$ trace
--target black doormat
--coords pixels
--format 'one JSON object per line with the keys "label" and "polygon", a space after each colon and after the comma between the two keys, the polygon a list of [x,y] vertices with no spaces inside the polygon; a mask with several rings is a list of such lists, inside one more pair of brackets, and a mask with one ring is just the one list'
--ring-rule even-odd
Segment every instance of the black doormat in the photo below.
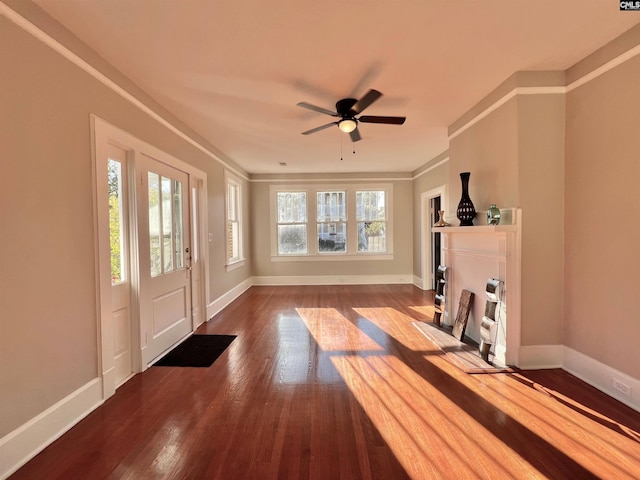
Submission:
{"label": "black doormat", "polygon": [[153,365],[154,366],[187,367],[209,367],[224,351],[233,341],[237,335],[192,335]]}

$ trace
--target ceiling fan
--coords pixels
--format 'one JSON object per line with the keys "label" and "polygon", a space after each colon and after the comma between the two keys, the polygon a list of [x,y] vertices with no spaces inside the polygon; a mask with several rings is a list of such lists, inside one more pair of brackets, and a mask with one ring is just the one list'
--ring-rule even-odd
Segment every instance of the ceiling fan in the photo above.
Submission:
{"label": "ceiling fan", "polygon": [[339,100],[336,104],[336,111],[334,111],[313,105],[306,102],[301,102],[296,105],[298,106],[339,118],[339,120],[302,132],[303,135],[308,135],[330,127],[334,125],[338,125],[339,129],[344,132],[349,134],[352,141],[356,142],[362,139],[358,130],[358,123],[376,123],[383,124],[402,125],[405,121],[407,117],[385,116],[369,116],[365,115],[355,118],[359,114],[382,96],[381,92],[371,89],[360,99],[347,98]]}

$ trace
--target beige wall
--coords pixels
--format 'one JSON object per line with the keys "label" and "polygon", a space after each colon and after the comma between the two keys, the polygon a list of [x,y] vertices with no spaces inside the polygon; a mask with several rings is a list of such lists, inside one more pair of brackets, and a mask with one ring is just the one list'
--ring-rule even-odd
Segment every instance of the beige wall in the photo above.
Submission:
{"label": "beige wall", "polygon": [[[0,16],[0,71],[2,87],[0,91],[0,173],[5,182],[0,194],[2,236],[0,296],[0,438],[98,376],[97,351],[93,197],[90,117],[92,113],[182,160],[204,170],[208,175],[209,227],[215,239],[224,240],[223,167],[42,43],[6,19]],[[224,245],[214,241],[210,247],[211,299],[215,299],[250,276],[250,262],[242,269],[226,274],[224,268]]]}
{"label": "beige wall", "polygon": [[640,56],[632,59],[588,83],[573,90],[567,94],[565,202],[566,206],[565,226],[566,288],[564,341],[567,346],[634,377],[640,379],[640,363],[638,359],[638,340],[640,336],[640,325],[637,300],[640,289],[640,213],[638,207],[638,180],[640,176],[640,136],[637,129],[640,124]]}
{"label": "beige wall", "polygon": [[[474,221],[475,226],[486,224],[484,213],[493,202],[500,208],[519,207],[518,162],[518,119],[517,100],[513,98],[492,113],[452,138],[450,142],[448,205],[447,217],[456,219],[456,211],[462,192],[460,177],[461,172],[470,171],[469,193],[476,210],[480,212]],[[455,219],[451,224],[458,225]]]}
{"label": "beige wall", "polygon": [[[371,181],[371,183],[393,183],[393,198],[394,256],[393,260],[375,260],[329,261],[273,262],[271,258],[270,241],[271,231],[270,227],[269,190],[271,184],[282,185],[281,181],[272,180],[274,182],[252,182],[251,201],[251,215],[252,233],[251,237],[253,265],[253,275],[258,277],[281,276],[325,276],[348,275],[400,275],[412,275],[413,229],[413,189],[411,180],[390,181],[386,180]],[[362,184],[362,181],[353,181],[344,176],[331,179],[334,184]],[[297,180],[296,184],[304,184]]]}
{"label": "beige wall", "polygon": [[522,209],[522,226],[521,337],[523,345],[558,345],[562,343],[564,272],[564,142],[565,94],[545,95],[521,95],[517,96],[518,118],[518,169],[519,205]]}

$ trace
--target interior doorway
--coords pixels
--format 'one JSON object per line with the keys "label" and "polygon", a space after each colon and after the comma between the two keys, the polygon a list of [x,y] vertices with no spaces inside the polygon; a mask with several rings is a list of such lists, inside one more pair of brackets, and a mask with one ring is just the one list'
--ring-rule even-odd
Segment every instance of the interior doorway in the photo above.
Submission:
{"label": "interior doorway", "polygon": [[444,185],[425,192],[421,193],[421,210],[420,214],[421,222],[421,246],[420,250],[421,260],[421,282],[423,290],[431,290],[435,288],[436,271],[442,260],[442,251],[441,234],[433,231],[433,226],[438,220],[438,211],[442,210],[446,211],[446,187]]}
{"label": "interior doorway", "polygon": [[432,260],[431,265],[431,289],[436,290],[437,270],[442,261],[441,259],[442,255],[441,248],[441,233],[433,231],[433,227],[440,217],[438,213],[441,209],[442,200],[440,195],[439,195],[430,199],[430,214],[431,240],[431,256]]}

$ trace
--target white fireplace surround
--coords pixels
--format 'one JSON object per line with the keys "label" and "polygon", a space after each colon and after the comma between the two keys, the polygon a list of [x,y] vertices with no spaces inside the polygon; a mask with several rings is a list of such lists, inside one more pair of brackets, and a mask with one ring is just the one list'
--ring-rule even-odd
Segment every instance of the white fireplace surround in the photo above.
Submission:
{"label": "white fireplace surround", "polygon": [[446,296],[445,325],[452,325],[454,320],[462,290],[466,289],[475,294],[466,329],[466,335],[475,341],[480,342],[480,326],[484,312],[487,298],[485,292],[487,280],[493,278],[501,281],[501,300],[496,311],[497,327],[493,346],[494,360],[497,364],[519,366],[519,358],[521,330],[521,209],[501,210],[502,217],[508,224],[461,227],[452,227],[433,228],[433,232],[440,232],[442,236],[443,258],[442,263],[449,268]]}

